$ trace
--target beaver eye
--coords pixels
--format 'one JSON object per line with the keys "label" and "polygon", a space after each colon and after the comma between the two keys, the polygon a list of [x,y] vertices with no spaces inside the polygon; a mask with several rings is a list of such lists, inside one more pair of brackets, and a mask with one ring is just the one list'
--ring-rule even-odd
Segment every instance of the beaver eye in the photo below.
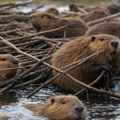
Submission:
{"label": "beaver eye", "polygon": [[100,38],[100,41],[104,41],[104,38]]}
{"label": "beaver eye", "polygon": [[54,104],[55,100],[56,99],[52,98],[50,100],[51,104]]}
{"label": "beaver eye", "polygon": [[3,58],[0,60],[4,61],[7,59]]}
{"label": "beaver eye", "polygon": [[54,104],[55,100],[54,98],[51,98],[50,102],[52,103],[50,104]]}
{"label": "beaver eye", "polygon": [[92,42],[94,42],[96,38],[95,36],[92,36],[91,39]]}
{"label": "beaver eye", "polygon": [[49,15],[48,18],[49,19],[53,18]]}
{"label": "beaver eye", "polygon": [[105,13],[103,12],[100,14],[105,15]]}

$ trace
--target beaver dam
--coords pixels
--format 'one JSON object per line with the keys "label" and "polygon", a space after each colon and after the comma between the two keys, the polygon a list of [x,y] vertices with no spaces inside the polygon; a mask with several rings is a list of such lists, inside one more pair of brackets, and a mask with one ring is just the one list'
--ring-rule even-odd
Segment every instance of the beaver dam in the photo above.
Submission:
{"label": "beaver dam", "polygon": [[[48,9],[43,5],[35,5],[30,1],[21,2],[1,3],[0,6],[0,120],[43,120],[47,119],[40,116],[33,116],[31,111],[27,110],[23,105],[25,103],[34,103],[36,104],[43,103],[51,96],[66,94],[66,95],[71,94],[78,96],[83,102],[86,107],[87,105],[88,120],[120,120],[120,68],[120,63],[119,65],[120,57],[120,48],[119,33],[118,27],[120,22],[119,20],[120,14],[120,3],[115,2],[111,2],[101,6],[93,5],[90,6],[82,4],[73,4],[63,7],[64,8],[61,12],[61,7]],[[61,61],[55,61],[59,56],[51,61],[52,58],[57,50],[62,50],[61,47],[77,38],[81,40],[92,40],[89,42],[84,42],[84,46],[88,46],[94,50],[94,53],[89,50],[87,51],[92,53],[86,56],[85,57],[86,53],[81,59],[77,56],[68,56],[68,60],[71,61],[71,58],[75,60],[66,65],[64,54],[66,57],[72,47],[66,47],[64,52],[60,54],[62,55]],[[92,31],[92,26],[103,22],[109,24],[108,22],[114,22],[117,27],[113,29],[108,25],[107,29],[99,31],[99,28],[90,36],[90,32],[87,32],[88,29]],[[92,74],[92,75],[96,77],[90,77],[90,81],[86,79],[88,83],[84,83],[84,79],[80,80],[79,81],[79,77],[74,77],[70,71],[77,67],[86,68],[81,74],[87,78]],[[68,83],[62,86],[63,82],[60,86],[60,82],[57,82],[57,77],[61,76],[62,75],[61,79],[65,79],[73,82],[78,86],[80,85],[82,89],[78,90],[74,85],[73,89],[68,89],[73,87],[70,87]],[[101,45],[97,46],[99,42],[104,42],[104,38],[107,40],[108,52],[107,56],[105,52],[100,49]],[[96,69],[101,71],[97,72],[89,73],[88,69],[93,70],[90,69],[94,66],[87,66],[89,62],[96,65],[97,63],[97,67]],[[98,65],[95,56],[97,56],[97,61],[99,58],[99,53],[105,55],[105,57],[100,58],[102,62],[99,66]],[[100,35],[98,33],[107,33],[112,35],[106,37],[106,35]],[[82,50],[80,54],[88,48],[79,46]],[[28,12],[23,10],[27,8],[31,8]],[[102,61],[109,59],[106,63]],[[104,85],[101,85],[101,80]],[[52,83],[57,83],[57,86]],[[98,35],[93,36],[94,33]],[[101,29],[104,29],[103,25]],[[56,62],[54,67],[54,61]],[[54,71],[54,77],[52,71]],[[82,42],[79,44],[83,44]],[[92,45],[96,42],[96,44]],[[63,63],[61,62],[63,59]]]}

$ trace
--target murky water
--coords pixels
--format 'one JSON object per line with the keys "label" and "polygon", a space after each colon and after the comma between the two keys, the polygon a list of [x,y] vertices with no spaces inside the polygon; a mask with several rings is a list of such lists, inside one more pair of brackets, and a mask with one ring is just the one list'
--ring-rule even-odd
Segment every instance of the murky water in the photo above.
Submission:
{"label": "murky water", "polygon": [[[10,117],[9,120],[46,120],[46,118],[44,118],[37,116],[33,116],[31,111],[30,111],[26,109],[22,106],[25,103],[36,103],[34,104],[42,103],[46,100],[51,96],[57,95],[59,94],[63,94],[63,92],[61,92],[51,85],[47,88],[45,88],[41,90],[32,97],[33,98],[27,99],[28,92],[30,91],[22,90],[13,90],[9,92],[4,95],[0,96],[0,115],[7,115]],[[85,96],[85,98],[82,98],[82,100],[87,107],[88,113],[88,119],[91,120],[120,120],[120,100],[114,99],[113,98],[109,99],[108,98],[104,99],[103,99],[101,95],[100,97],[95,99],[95,97],[89,97],[89,100],[87,100]],[[33,6],[23,7],[22,6],[22,11],[27,12],[29,12],[37,6],[35,5],[31,5]],[[120,93],[120,82],[118,82],[117,81],[116,86],[113,90],[115,92]],[[68,6],[64,6],[60,7],[59,5],[58,9],[61,11],[68,10]],[[45,7],[40,9],[43,10],[50,7],[55,7],[54,5],[50,6],[43,6]],[[18,8],[18,10],[21,10],[21,8]]]}
{"label": "murky water", "polygon": [[[33,116],[31,111],[28,110],[23,107],[22,105],[26,103],[32,103],[36,104],[43,103],[51,96],[62,94],[64,93],[59,90],[55,86],[49,85],[49,87],[41,90],[33,96],[32,97],[32,98],[27,99],[27,96],[29,92],[25,90],[13,90],[8,93],[6,93],[6,95],[0,97],[0,105],[1,109],[0,110],[0,115],[6,115],[10,116],[9,120],[47,120],[47,118],[43,118],[39,116]],[[81,98],[87,108],[88,112],[88,120],[120,120],[120,101],[116,99],[110,98],[106,98],[106,96],[103,100],[103,96],[99,96],[101,97],[94,99],[96,98],[92,96],[92,97],[90,96],[88,101],[86,98],[87,97]],[[120,93],[120,82],[117,82],[116,87],[112,90],[115,92]]]}

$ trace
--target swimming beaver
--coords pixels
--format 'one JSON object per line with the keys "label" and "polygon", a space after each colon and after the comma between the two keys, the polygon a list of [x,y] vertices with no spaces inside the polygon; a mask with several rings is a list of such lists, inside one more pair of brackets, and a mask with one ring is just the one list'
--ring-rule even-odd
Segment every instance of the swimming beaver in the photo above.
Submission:
{"label": "swimming beaver", "polygon": [[32,104],[25,104],[24,106],[28,109],[34,112],[35,115],[37,115],[45,117],[50,118],[50,120],[86,120],[86,110],[83,104],[76,96],[70,95],[58,95],[60,96],[56,96],[49,98],[48,102],[43,104],[38,105]]}
{"label": "swimming beaver", "polygon": [[[120,45],[120,41],[117,37],[109,35],[103,34],[98,34],[100,35],[88,36],[90,37],[82,36],[84,37],[79,37],[76,39],[67,43],[60,48],[59,50],[54,53],[51,61],[53,66],[54,66],[60,69],[73,63],[84,58],[89,56],[94,53],[98,53],[97,54],[80,65],[68,71],[68,73],[78,80],[87,84],[91,83],[92,82],[100,75],[103,70],[111,71],[111,64],[113,68],[113,72],[115,72],[119,70],[119,57],[120,55],[118,55],[120,50],[119,45]],[[54,80],[54,83],[61,87],[62,88],[72,92],[77,92],[82,88],[79,84],[68,78],[63,75],[61,75]],[[105,86],[105,83],[106,79],[104,76],[102,79],[102,82],[105,78],[105,81],[99,84],[97,87]],[[53,70],[53,75],[55,75],[59,72],[57,72]],[[103,50],[103,52],[99,53],[97,52],[101,50]]]}
{"label": "swimming beaver", "polygon": [[98,34],[103,33],[104,34],[108,34],[116,36],[120,38],[120,29],[119,31],[120,27],[120,22],[102,22],[104,23],[100,23],[93,26],[89,28],[85,35],[88,36],[89,34],[89,36]]}
{"label": "swimming beaver", "polygon": [[[19,60],[12,55],[10,54],[0,54],[0,81],[2,81],[13,78],[16,74],[17,73],[17,69],[9,69],[10,68],[14,68],[19,66]],[[7,69],[8,68],[8,70],[4,70],[2,69]],[[2,70],[4,71],[1,71]]]}
{"label": "swimming beaver", "polygon": [[33,27],[37,29],[37,31],[40,31],[49,30],[61,27],[67,25],[69,25],[66,28],[62,29],[52,32],[51,32],[44,34],[46,37],[55,38],[62,38],[64,36],[64,32],[66,29],[66,37],[69,37],[80,36],[84,35],[87,30],[88,30],[88,25],[87,27],[86,23],[81,20],[76,18],[77,19],[71,18],[60,18],[54,15],[44,12],[40,12],[38,13],[32,14],[30,18],[31,22],[33,26]]}

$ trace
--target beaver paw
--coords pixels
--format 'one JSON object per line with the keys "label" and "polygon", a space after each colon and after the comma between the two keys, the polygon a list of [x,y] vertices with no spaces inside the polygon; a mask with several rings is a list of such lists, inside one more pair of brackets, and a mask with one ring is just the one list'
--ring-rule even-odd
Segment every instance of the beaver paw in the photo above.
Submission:
{"label": "beaver paw", "polygon": [[101,65],[97,65],[94,70],[96,71],[94,72],[102,72],[104,70],[110,73],[112,72],[112,65],[108,64],[99,64]]}

